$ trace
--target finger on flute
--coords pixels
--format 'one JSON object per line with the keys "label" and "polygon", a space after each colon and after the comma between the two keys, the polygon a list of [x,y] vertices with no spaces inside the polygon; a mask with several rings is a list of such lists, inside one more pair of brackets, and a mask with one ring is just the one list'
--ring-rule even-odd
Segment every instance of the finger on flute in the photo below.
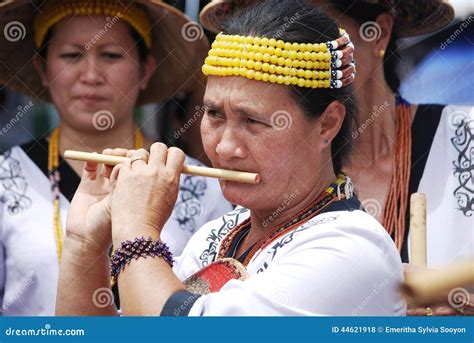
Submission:
{"label": "finger on flute", "polygon": [[[260,182],[260,176],[254,173],[235,171],[212,168],[197,166],[183,166],[183,173],[197,176],[201,176],[217,178],[224,180],[240,182],[245,183],[256,184]],[[119,164],[129,159],[130,158],[124,157],[77,151],[66,150],[64,154],[64,158],[73,160],[88,161],[113,165]]]}

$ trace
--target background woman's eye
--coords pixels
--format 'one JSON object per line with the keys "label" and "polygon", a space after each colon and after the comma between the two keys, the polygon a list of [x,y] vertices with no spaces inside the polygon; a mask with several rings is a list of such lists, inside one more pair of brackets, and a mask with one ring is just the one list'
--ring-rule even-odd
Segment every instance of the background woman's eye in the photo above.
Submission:
{"label": "background woman's eye", "polygon": [[83,55],[79,52],[70,52],[68,53],[64,53],[60,55],[61,58],[73,60],[80,58]]}
{"label": "background woman's eye", "polygon": [[123,55],[118,53],[109,52],[105,52],[101,55],[107,59],[113,60],[117,60],[121,58],[122,58]]}

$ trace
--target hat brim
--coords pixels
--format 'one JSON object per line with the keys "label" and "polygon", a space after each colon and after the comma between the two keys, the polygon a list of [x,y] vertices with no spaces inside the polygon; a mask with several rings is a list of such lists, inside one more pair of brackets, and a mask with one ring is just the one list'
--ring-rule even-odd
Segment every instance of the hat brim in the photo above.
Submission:
{"label": "hat brim", "polygon": [[[137,105],[170,99],[176,94],[182,91],[186,91],[198,80],[202,79],[201,68],[209,48],[209,43],[200,26],[192,21],[177,9],[158,0],[136,0],[139,4],[145,7],[151,19],[153,43],[151,49],[151,54],[157,59],[157,66],[146,90],[141,92],[137,101]],[[14,38],[4,34],[0,35],[0,84],[39,101],[51,101],[48,90],[42,84],[39,76],[33,65],[33,60],[35,52],[33,24],[38,8],[33,1],[23,0],[7,1],[0,4],[0,27],[5,28],[9,23],[16,22],[22,25],[17,32],[20,36]]]}
{"label": "hat brim", "polygon": [[200,15],[200,21],[204,28],[205,28],[209,31],[216,33],[221,31],[222,24],[228,16],[232,14],[233,8],[233,2],[229,0],[216,0],[209,3],[201,10]]}
{"label": "hat brim", "polygon": [[[396,29],[400,38],[416,36],[434,32],[448,25],[454,19],[454,11],[453,7],[443,0],[432,0],[428,1],[424,1],[420,4],[421,10],[417,12],[417,8],[403,2],[398,5],[402,10],[397,21]],[[244,0],[216,0],[206,5],[200,13],[200,20],[203,26],[208,30],[215,33],[221,31],[222,25],[228,16],[232,14],[235,9],[242,8],[241,2],[246,6],[249,4]],[[313,3],[320,5],[327,4],[329,0],[312,0]]]}

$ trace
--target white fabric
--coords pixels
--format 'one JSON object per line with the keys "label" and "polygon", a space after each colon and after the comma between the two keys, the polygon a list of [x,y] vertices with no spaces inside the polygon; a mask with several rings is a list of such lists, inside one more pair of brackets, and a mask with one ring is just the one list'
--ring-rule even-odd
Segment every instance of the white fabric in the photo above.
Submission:
{"label": "white fabric", "polygon": [[[54,315],[59,268],[53,228],[53,208],[50,182],[44,174],[20,147],[15,147],[0,157],[0,198],[2,202],[0,209],[0,300],[4,315]],[[195,230],[210,220],[217,218],[232,209],[231,205],[224,199],[217,180],[182,175],[177,203],[170,219],[165,225],[162,236],[174,253],[179,255]],[[64,230],[69,202],[62,194],[60,200],[60,207],[62,226]],[[200,164],[195,160],[187,157],[186,164]]]}
{"label": "white fabric", "polygon": [[474,257],[474,118],[474,107],[460,106],[446,106],[443,110],[439,124],[428,157],[424,172],[419,185],[418,192],[426,193],[427,201],[427,266],[435,268],[462,258]]}
{"label": "white fabric", "polygon": [[[291,232],[275,240],[251,259],[247,268],[251,277],[246,281],[231,280],[218,292],[200,297],[190,310],[190,316],[236,316],[285,315],[290,316],[309,315],[313,316],[366,315],[405,315],[406,305],[399,295],[397,288],[403,280],[401,259],[392,240],[383,228],[374,218],[362,211],[357,210],[352,212],[344,211],[332,212],[320,214]],[[207,224],[192,237],[174,269],[177,275],[182,281],[215,260],[220,243],[230,230],[249,216],[249,210],[239,208],[219,219]]]}

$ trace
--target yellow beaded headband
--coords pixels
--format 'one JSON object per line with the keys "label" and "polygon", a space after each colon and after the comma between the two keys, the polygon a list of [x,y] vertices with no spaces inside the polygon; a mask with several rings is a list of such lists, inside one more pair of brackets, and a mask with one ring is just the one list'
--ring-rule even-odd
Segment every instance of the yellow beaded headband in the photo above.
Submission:
{"label": "yellow beaded headband", "polygon": [[[37,17],[34,24],[35,32],[35,47],[39,49],[42,45],[49,29],[64,18],[69,16],[84,15],[105,15],[109,17],[117,18],[123,20],[132,26],[144,40],[146,46],[150,49],[152,44],[151,29],[151,25],[150,20],[145,10],[134,4],[126,5],[122,5],[120,1],[106,0],[64,0],[60,1],[49,1],[41,8],[41,12]],[[113,24],[113,20],[108,25]]]}
{"label": "yellow beaded headband", "polygon": [[355,66],[353,62],[353,55],[354,47],[350,40],[349,35],[344,30],[340,29],[341,36],[336,40],[323,43],[291,43],[272,38],[231,35],[219,33],[214,41],[203,66],[202,70],[205,75],[222,76],[240,76],[260,81],[311,88],[341,88],[351,83],[355,76]]}

